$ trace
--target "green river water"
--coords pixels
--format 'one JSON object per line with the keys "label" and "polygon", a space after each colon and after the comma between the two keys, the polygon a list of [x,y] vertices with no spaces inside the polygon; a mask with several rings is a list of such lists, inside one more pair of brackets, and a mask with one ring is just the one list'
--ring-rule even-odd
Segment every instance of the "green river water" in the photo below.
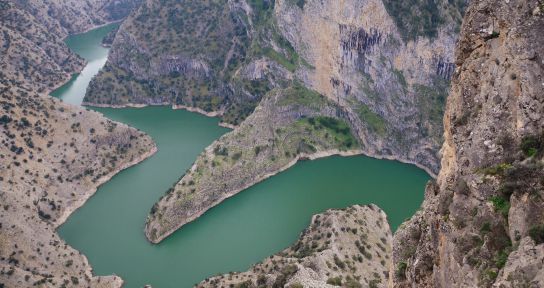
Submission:
{"label": "green river water", "polygon": [[[75,212],[59,230],[61,237],[88,257],[96,275],[120,275],[125,281],[125,287],[140,287],[150,283],[154,288],[189,287],[205,278],[220,273],[246,270],[253,264],[272,254],[277,253],[294,242],[300,233],[309,223],[311,215],[322,212],[329,208],[343,208],[355,204],[375,203],[385,210],[393,229],[417,210],[423,198],[424,185],[430,178],[425,172],[411,165],[361,156],[351,157],[331,157],[314,161],[305,161],[227,200],[192,223],[188,224],[158,245],[152,245],[146,241],[143,231],[146,216],[153,204],[191,165],[201,151],[215,139],[229,131],[218,126],[218,119],[167,107],[151,107],[139,109],[96,109],[112,119],[139,128],[153,137],[160,149],[155,155],[141,163],[120,173],[98,189],[97,193],[80,209]],[[114,26],[109,25],[83,34],[71,36],[66,40],[70,48],[90,62],[81,75],[77,75],[68,83],[52,94],[72,104],[80,105],[89,81],[105,63],[108,50],[100,46],[102,37]]]}

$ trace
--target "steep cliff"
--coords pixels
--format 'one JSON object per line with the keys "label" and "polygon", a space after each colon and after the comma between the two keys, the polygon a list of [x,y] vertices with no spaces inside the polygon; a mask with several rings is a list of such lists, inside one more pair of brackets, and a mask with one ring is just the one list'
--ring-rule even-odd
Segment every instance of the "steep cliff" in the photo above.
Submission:
{"label": "steep cliff", "polygon": [[364,206],[356,206],[350,207],[344,210],[330,210],[314,216],[309,227],[302,234],[297,242],[289,248],[253,266],[248,272],[240,273],[232,273],[204,280],[195,287],[290,287],[294,288],[307,287],[386,287],[388,278],[392,235],[384,212],[374,205]]}
{"label": "steep cliff", "polygon": [[481,0],[473,1],[466,15],[457,50],[456,62],[458,67],[454,76],[445,118],[445,142],[443,150],[442,169],[436,182],[427,187],[425,201],[421,210],[396,233],[394,241],[395,287],[544,287],[544,162],[544,101],[544,2],[520,0],[500,1]]}
{"label": "steep cliff", "polygon": [[[235,70],[234,77],[252,82],[253,87],[266,87],[257,109],[232,132],[208,148],[204,156],[199,158],[193,169],[154,207],[146,224],[146,233],[151,240],[156,242],[223,200],[269,176],[292,165],[301,157],[318,158],[336,153],[345,154],[363,153],[376,157],[394,159],[418,165],[434,175],[439,169],[438,151],[442,140],[441,121],[450,78],[453,71],[453,52],[462,6],[448,2],[441,3],[431,14],[439,19],[432,23],[433,30],[424,25],[415,27],[412,12],[428,5],[424,2],[412,7],[401,7],[403,12],[392,17],[389,13],[398,11],[378,0],[340,1],[276,1],[268,28],[254,29],[252,49],[258,44],[264,55],[252,54]],[[294,142],[304,140],[305,134],[293,130],[295,123],[307,123],[309,117],[315,120],[321,117],[346,126],[350,139],[349,145],[337,144],[338,135],[319,129],[328,125],[309,124],[308,133],[323,131],[307,149],[284,148],[283,141]],[[215,165],[212,160],[220,156],[210,153],[218,147],[240,155],[237,160]],[[108,81],[98,77],[95,84],[107,91],[116,90],[100,83],[112,83],[115,73],[107,69]],[[140,66],[117,55],[116,59],[138,71],[147,71]],[[131,101],[133,93],[115,93],[107,98],[115,103],[117,95],[124,95],[123,101]],[[117,37],[113,47],[136,47]],[[133,88],[130,75],[126,74],[122,79],[129,79],[125,86]],[[96,90],[90,89],[86,99],[93,99]],[[215,183],[218,174],[226,181],[220,185]],[[253,7],[248,13],[253,16],[256,7],[254,3],[246,7]],[[280,134],[285,131],[291,131],[287,138]],[[138,100],[149,98],[144,92]],[[167,96],[159,103],[169,103]],[[129,32],[121,27],[120,34]],[[407,26],[398,26],[403,20]],[[151,83],[143,79],[139,83]],[[158,91],[158,97],[166,96]],[[404,35],[404,30],[413,31]],[[332,127],[333,133],[339,127]]]}
{"label": "steep cliff", "polygon": [[206,113],[221,114],[227,123],[238,124],[251,113],[264,93],[268,92],[270,83],[256,79],[245,79],[236,75],[239,68],[252,59],[258,58],[264,53],[262,44],[280,36],[270,24],[273,6],[267,1],[254,1],[248,4],[244,1],[171,1],[148,0],[123,23],[115,40],[106,66],[90,85],[85,99],[86,103],[104,105],[128,105],[126,104],[190,106]]}

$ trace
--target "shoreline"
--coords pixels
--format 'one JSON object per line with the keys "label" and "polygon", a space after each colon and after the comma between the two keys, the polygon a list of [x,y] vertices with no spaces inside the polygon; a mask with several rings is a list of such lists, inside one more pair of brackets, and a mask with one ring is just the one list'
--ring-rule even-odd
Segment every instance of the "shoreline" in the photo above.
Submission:
{"label": "shoreline", "polygon": [[[169,107],[175,110],[183,110],[191,112],[200,114],[212,118],[218,118],[223,115],[223,111],[216,111],[208,112],[203,110],[199,108],[182,105],[173,104],[165,102],[161,103],[147,104],[135,104],[131,103],[121,104],[102,104],[94,103],[83,101],[81,105],[86,107],[109,108],[116,109],[131,108],[135,108],[139,109],[149,107],[161,107],[159,106]],[[233,130],[237,128],[238,126],[221,121],[217,125],[221,127],[227,128]]]}
{"label": "shoreline", "polygon": [[[94,183],[93,187],[84,194],[88,196],[84,199],[79,199],[72,205],[64,211],[64,212],[57,220],[54,224],[55,226],[55,232],[57,232],[57,229],[65,223],[69,217],[86,203],[90,199],[95,195],[99,188],[107,182],[111,180],[114,176],[125,170],[134,166],[146,160],[155,154],[159,149],[153,140],[153,145],[150,150],[129,162],[125,163],[102,177],[96,182]],[[123,123],[121,123],[129,127],[131,127]]]}
{"label": "shoreline", "polygon": [[[425,167],[412,161],[395,159],[393,156],[380,156],[367,153],[360,149],[343,151],[336,149],[332,149],[317,152],[312,154],[305,154],[305,153],[298,155],[291,161],[282,167],[275,171],[264,175],[258,178],[255,182],[241,187],[230,192],[216,201],[208,207],[189,217],[175,226],[164,234],[155,240],[151,240],[148,234],[148,223],[144,227],[144,232],[148,241],[153,244],[158,244],[184,226],[198,219],[211,209],[217,206],[224,201],[251,187],[260,183],[274,176],[287,170],[295,165],[302,160],[307,160],[311,161],[332,156],[349,157],[362,155],[368,157],[381,160],[397,161],[401,163],[413,165],[425,171],[431,178],[436,179],[437,176]],[[190,169],[191,171],[195,169],[196,163],[193,163]],[[422,187],[422,191],[424,192],[425,187]]]}
{"label": "shoreline", "polygon": [[96,29],[104,27],[109,25],[112,24],[123,22],[125,19],[124,17],[123,19],[111,21],[107,22],[103,24],[95,25],[86,29],[82,31],[79,31],[75,33],[70,33],[61,40],[65,41],[68,37],[72,36],[86,33]]}

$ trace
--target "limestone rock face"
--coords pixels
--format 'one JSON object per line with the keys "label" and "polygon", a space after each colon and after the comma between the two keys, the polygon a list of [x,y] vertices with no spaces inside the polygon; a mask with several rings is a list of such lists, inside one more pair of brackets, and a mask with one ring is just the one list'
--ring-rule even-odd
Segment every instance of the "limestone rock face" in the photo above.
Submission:
{"label": "limestone rock face", "polygon": [[437,152],[442,142],[442,113],[446,98],[449,80],[453,71],[453,53],[457,36],[455,30],[462,12],[461,8],[446,3],[443,11],[437,8],[435,17],[444,19],[443,25],[438,27],[435,36],[422,35],[409,40],[402,29],[414,20],[398,11],[387,8],[389,1],[373,0],[325,1],[306,1],[302,9],[288,0],[278,0],[276,4],[275,13],[281,32],[293,45],[302,58],[310,63],[297,71],[297,76],[308,86],[338,103],[348,115],[367,153],[390,156],[405,161],[418,163],[436,174],[439,169],[439,157]]}
{"label": "limestone rock face", "polygon": [[396,232],[394,243],[395,287],[542,287],[542,254],[544,250],[544,186],[543,141],[544,49],[542,1],[495,1],[481,0],[472,2],[465,18],[456,55],[458,68],[454,76],[445,118],[445,143],[443,149],[442,169],[436,183],[428,185],[423,209]]}
{"label": "limestone rock face", "polygon": [[197,287],[266,287],[333,287],[337,286],[348,287],[387,287],[390,260],[389,255],[391,248],[392,235],[384,212],[374,205],[362,206],[356,205],[343,210],[329,210],[323,213],[313,216],[311,223],[294,245],[254,266],[248,272],[227,274],[204,280]]}

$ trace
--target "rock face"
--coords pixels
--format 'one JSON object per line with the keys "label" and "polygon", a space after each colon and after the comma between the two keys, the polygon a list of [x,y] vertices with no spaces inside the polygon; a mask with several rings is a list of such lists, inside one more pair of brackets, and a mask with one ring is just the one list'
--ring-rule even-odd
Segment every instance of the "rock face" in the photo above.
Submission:
{"label": "rock face", "polygon": [[306,1],[302,8],[289,1],[276,1],[275,13],[279,28],[303,59],[310,63],[297,71],[297,78],[302,79],[306,85],[338,103],[350,120],[367,153],[394,157],[403,161],[415,162],[431,170],[433,174],[438,173],[439,163],[437,152],[442,140],[441,124],[449,80],[453,71],[453,52],[457,38],[455,30],[461,15],[461,8],[449,3],[441,3],[442,7],[436,7],[430,14],[443,20],[443,24],[435,27],[435,33],[416,32],[403,34],[405,26],[413,24],[413,16],[399,9],[430,9],[428,3],[396,9],[390,6],[389,1],[373,0],[323,1]]}
{"label": "rock face", "polygon": [[[260,42],[255,38],[257,34],[268,37],[265,32],[257,32],[268,28],[257,19],[260,15],[256,15],[245,1],[169,1],[147,0],[123,23],[115,40],[106,66],[91,84],[85,99],[86,103],[119,105],[134,104],[165,104],[189,106],[208,112],[218,112],[230,118],[229,122],[237,124],[251,112],[266,89],[265,83],[253,87],[249,81],[244,81],[234,76],[236,69],[251,55],[250,45]],[[261,1],[266,7],[259,6],[260,12],[271,14],[267,1]],[[254,93],[249,93],[242,87],[250,87]]]}
{"label": "rock face", "polygon": [[543,287],[544,219],[544,137],[544,101],[544,36],[544,5],[542,1],[524,1],[520,0],[500,1],[479,0],[473,1],[466,15],[457,50],[457,69],[448,101],[445,119],[445,141],[443,152],[442,168],[436,183],[428,185],[423,209],[397,231],[394,239],[395,287]]}
{"label": "rock face", "polygon": [[350,207],[344,210],[329,210],[324,213],[313,216],[310,226],[302,233],[298,241],[291,247],[253,266],[248,272],[228,274],[207,279],[195,287],[327,287],[386,287],[389,271],[391,245],[392,235],[384,212],[374,205],[364,206],[356,206]]}
{"label": "rock face", "polygon": [[[229,179],[222,188],[215,184],[212,175],[222,175],[225,166],[210,166],[213,146],[209,147],[204,158],[154,208],[148,220],[146,232],[151,241],[158,241],[222,200],[293,164],[301,155],[313,158],[329,155],[331,149],[344,150],[414,163],[434,175],[439,169],[438,150],[442,141],[441,119],[449,81],[453,71],[453,49],[463,6],[454,1],[444,1],[432,9],[425,3],[398,7],[394,2],[377,0],[325,1],[278,1],[262,5],[241,1],[218,1],[230,9],[231,21],[242,18],[247,36],[227,37],[233,44],[228,54],[213,53],[213,61],[207,49],[194,50],[190,44],[179,46],[183,41],[165,41],[167,36],[191,40],[197,44],[203,41],[213,48],[219,44],[193,35],[192,29],[182,29],[157,16],[172,8],[168,1],[161,4],[149,0],[122,26],[114,42],[109,64],[88,90],[86,102],[115,105],[140,104],[171,104],[200,108],[206,112],[217,111],[226,123],[237,124],[244,118],[243,123],[218,143],[228,151],[243,151],[243,160],[229,166]],[[335,137],[321,139],[318,148],[307,150],[279,149],[272,153],[254,153],[268,146],[273,150],[277,131],[289,131],[294,121],[305,121],[303,117],[329,117],[347,124],[354,139],[349,147],[337,146]],[[279,96],[294,90],[301,95],[286,109],[279,99],[296,98],[291,95]],[[199,10],[203,2],[191,3],[180,10],[180,15]],[[427,13],[438,20],[434,23],[417,24],[416,19]],[[216,20],[200,17],[196,26],[216,27]],[[320,100],[304,99],[307,90],[317,91]],[[264,159],[262,155],[269,155],[275,164],[270,166],[256,164]],[[245,111],[260,102],[252,115],[246,118],[239,108]],[[194,81],[204,81],[209,87],[203,90]],[[219,26],[239,31],[233,23]],[[157,41],[150,41],[152,35],[161,35]],[[238,49],[240,43],[246,43],[247,49]],[[259,142],[267,138],[268,145]],[[182,183],[197,183],[188,187]],[[230,115],[237,115],[235,122]],[[247,134],[244,129],[254,131]],[[218,66],[211,63],[225,63]]]}

